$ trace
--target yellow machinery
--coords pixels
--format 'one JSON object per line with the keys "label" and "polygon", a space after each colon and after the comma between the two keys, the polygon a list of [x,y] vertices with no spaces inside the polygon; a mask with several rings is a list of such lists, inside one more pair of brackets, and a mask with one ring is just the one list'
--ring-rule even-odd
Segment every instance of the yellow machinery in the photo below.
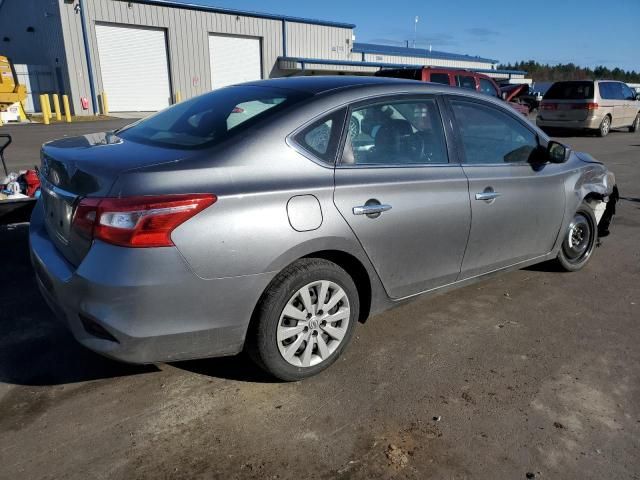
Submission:
{"label": "yellow machinery", "polygon": [[27,96],[26,86],[19,84],[17,76],[8,58],[0,55],[0,112],[5,111],[12,105],[19,102],[20,108],[20,118],[25,119],[23,106]]}

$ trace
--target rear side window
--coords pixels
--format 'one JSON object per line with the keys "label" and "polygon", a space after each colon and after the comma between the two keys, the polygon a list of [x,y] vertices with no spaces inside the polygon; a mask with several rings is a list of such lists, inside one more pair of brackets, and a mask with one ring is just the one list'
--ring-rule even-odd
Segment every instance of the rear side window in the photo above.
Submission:
{"label": "rear side window", "polygon": [[240,132],[307,98],[308,94],[272,88],[249,86],[236,86],[219,89],[207,94],[177,104],[118,132],[119,136],[127,140],[172,148],[187,149],[202,148],[215,145]]}
{"label": "rear side window", "polygon": [[346,113],[346,109],[340,109],[314,122],[296,135],[294,139],[297,144],[315,157],[329,164],[334,164],[335,161],[337,148],[339,143],[344,119]]}
{"label": "rear side window", "polygon": [[476,87],[475,80],[473,76],[470,76],[456,75],[456,84],[458,87],[471,89],[475,91]]}
{"label": "rear side window", "polygon": [[536,135],[514,118],[498,109],[467,101],[452,100],[451,104],[464,148],[465,163],[476,164],[520,163],[529,161],[537,148],[538,143]]}
{"label": "rear side window", "polygon": [[449,76],[448,74],[444,73],[431,73],[430,76],[430,82],[435,83],[443,84],[446,85],[450,85]]}
{"label": "rear side window", "polygon": [[624,100],[625,98],[621,83],[617,82],[599,82],[598,86],[601,98],[605,99],[616,100]]}
{"label": "rear side window", "polygon": [[544,96],[544,100],[585,100],[594,98],[594,82],[584,81],[586,82],[556,82],[551,86]]}
{"label": "rear side window", "polygon": [[480,91],[485,94],[495,97],[499,97],[499,95],[497,91],[492,82],[487,79],[483,78],[480,78],[479,81],[480,87]]}

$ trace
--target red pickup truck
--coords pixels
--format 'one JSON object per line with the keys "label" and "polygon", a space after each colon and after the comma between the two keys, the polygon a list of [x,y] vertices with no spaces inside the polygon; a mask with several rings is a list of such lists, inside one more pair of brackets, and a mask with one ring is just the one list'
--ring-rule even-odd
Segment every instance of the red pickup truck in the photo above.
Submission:
{"label": "red pickup truck", "polygon": [[504,95],[501,89],[491,77],[477,72],[461,69],[453,69],[434,67],[415,67],[413,68],[383,69],[375,73],[375,76],[411,79],[426,82],[438,83],[463,88],[468,88],[497,98],[501,98],[510,103],[512,107],[527,117],[529,109],[526,105],[516,102],[511,102],[512,95],[510,91]]}

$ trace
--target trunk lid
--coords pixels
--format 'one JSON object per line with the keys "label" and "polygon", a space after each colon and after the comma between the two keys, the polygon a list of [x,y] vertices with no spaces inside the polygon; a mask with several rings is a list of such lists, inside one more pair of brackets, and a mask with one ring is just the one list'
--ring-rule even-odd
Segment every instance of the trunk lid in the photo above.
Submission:
{"label": "trunk lid", "polygon": [[109,196],[112,185],[122,172],[153,165],[181,160],[191,153],[183,150],[155,147],[126,140],[119,137],[113,132],[105,132],[58,140],[44,144],[41,153],[41,200],[45,215],[45,226],[51,239],[67,260],[75,266],[79,265],[91,246],[92,240],[80,235],[72,229],[73,216],[79,200],[85,197],[100,197]]}
{"label": "trunk lid", "polygon": [[595,85],[593,81],[564,81],[560,82],[555,82],[544,95],[540,108],[540,115],[544,120],[561,121],[580,121],[585,120],[595,107]]}

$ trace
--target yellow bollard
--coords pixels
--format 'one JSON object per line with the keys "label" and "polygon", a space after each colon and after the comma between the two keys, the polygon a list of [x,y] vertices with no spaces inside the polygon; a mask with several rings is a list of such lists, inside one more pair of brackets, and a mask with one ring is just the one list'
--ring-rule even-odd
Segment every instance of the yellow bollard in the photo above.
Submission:
{"label": "yellow bollard", "polygon": [[65,115],[65,119],[67,123],[71,123],[71,114],[69,104],[69,100],[67,95],[63,95],[62,100],[63,98],[63,103]]}
{"label": "yellow bollard", "polygon": [[177,91],[175,95],[175,103],[180,103],[182,100],[181,96],[181,92],[179,91]]}
{"label": "yellow bollard", "polygon": [[43,119],[43,124],[48,125],[49,123],[49,118],[47,110],[47,104],[45,99],[45,95],[40,95],[40,102]]}
{"label": "yellow bollard", "polygon": [[61,117],[60,108],[59,98],[57,94],[52,94],[54,108],[56,119],[57,121],[61,121]]}
{"label": "yellow bollard", "polygon": [[109,111],[108,98],[106,92],[103,91],[102,93],[103,113],[105,115],[109,115]]}
{"label": "yellow bollard", "polygon": [[52,112],[50,98],[48,94],[44,94],[45,105],[46,107],[46,112],[49,120],[51,120],[52,116]]}

